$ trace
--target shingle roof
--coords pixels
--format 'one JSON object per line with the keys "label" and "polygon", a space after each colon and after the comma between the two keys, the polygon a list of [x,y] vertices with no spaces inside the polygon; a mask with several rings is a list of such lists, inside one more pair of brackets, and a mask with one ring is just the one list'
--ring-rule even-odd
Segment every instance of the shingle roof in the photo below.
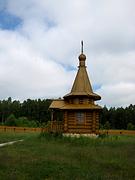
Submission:
{"label": "shingle roof", "polygon": [[92,88],[87,72],[85,64],[86,56],[83,54],[82,53],[79,57],[79,68],[74,82],[70,93],[64,96],[64,98],[67,98],[73,96],[87,96],[92,98],[90,99],[99,100],[102,98],[100,96],[94,93],[93,92]]}
{"label": "shingle roof", "polygon": [[77,109],[83,109],[81,110],[86,109],[101,109],[101,107],[97,105],[93,104],[80,104],[82,105],[78,104],[70,104],[65,102],[67,101],[61,100],[54,100],[51,104],[49,108],[52,109],[62,109],[60,110],[68,109],[72,109],[70,110]]}

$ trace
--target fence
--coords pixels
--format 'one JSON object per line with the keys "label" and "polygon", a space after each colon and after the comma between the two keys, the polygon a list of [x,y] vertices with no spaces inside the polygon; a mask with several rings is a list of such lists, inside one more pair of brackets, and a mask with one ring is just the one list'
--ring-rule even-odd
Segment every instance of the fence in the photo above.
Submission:
{"label": "fence", "polygon": [[49,131],[54,132],[63,132],[63,125],[60,121],[59,123],[54,121],[53,122],[49,122],[47,126],[46,127],[38,128],[22,127],[5,126],[0,126],[0,132],[3,132],[1,131],[6,132],[51,132]]}
{"label": "fence", "polygon": [[116,135],[135,135],[135,130],[99,130],[99,133],[102,134]]}
{"label": "fence", "polygon": [[[43,128],[34,128],[22,127],[18,127],[4,126],[0,126],[0,132],[44,132],[42,131],[47,132],[51,131],[56,132],[63,132],[63,126],[62,124],[58,124],[53,122],[54,123],[49,123],[51,124],[47,127]],[[116,135],[135,135],[135,130],[99,130],[99,134],[103,134]]]}
{"label": "fence", "polygon": [[20,127],[6,126],[0,126],[0,132],[41,132],[43,128],[32,128],[24,127]]}

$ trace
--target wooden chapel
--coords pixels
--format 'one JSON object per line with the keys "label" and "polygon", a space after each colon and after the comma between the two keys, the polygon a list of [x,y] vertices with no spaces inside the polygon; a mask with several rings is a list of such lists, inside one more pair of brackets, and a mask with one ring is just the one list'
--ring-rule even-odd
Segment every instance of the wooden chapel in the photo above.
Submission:
{"label": "wooden chapel", "polygon": [[58,112],[61,112],[63,115],[62,121],[63,127],[63,132],[65,133],[94,134],[98,134],[99,126],[99,118],[100,112],[102,108],[98,105],[95,104],[95,101],[101,99],[101,97],[97,94],[93,92],[92,88],[87,72],[85,63],[86,59],[86,57],[83,53],[83,41],[82,44],[82,50],[80,55],[79,56],[79,62],[78,71],[76,76],[70,93],[65,95],[62,99],[53,100],[49,108],[52,110],[52,117],[51,121],[55,122],[59,120],[58,117]]}

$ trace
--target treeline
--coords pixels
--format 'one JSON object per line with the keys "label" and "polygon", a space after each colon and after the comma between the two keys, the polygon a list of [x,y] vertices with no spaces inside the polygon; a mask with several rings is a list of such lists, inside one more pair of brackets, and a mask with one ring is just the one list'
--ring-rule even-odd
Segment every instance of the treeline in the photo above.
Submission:
{"label": "treeline", "polygon": [[[14,102],[10,97],[6,100],[1,100],[0,103],[0,124],[6,125],[25,126],[33,127],[37,127],[45,125],[51,118],[51,114],[49,108],[50,103],[51,105],[52,100],[50,99],[42,99],[44,100],[38,99],[34,100],[28,99],[22,102],[14,100]],[[107,129],[135,129],[135,105],[132,105],[132,104],[125,108],[122,107],[118,108],[111,108],[103,107],[100,118],[100,128]]]}
{"label": "treeline", "polygon": [[129,106],[125,108],[121,107],[117,108],[112,108],[108,109],[105,105],[104,107],[101,114],[100,121],[100,128],[107,129],[124,129],[135,130],[135,105],[131,105],[133,104],[129,105]]}
{"label": "treeline", "polygon": [[19,121],[22,125],[23,122],[32,126],[40,126],[43,124],[47,123],[50,119],[51,114],[50,116],[49,106],[52,101],[53,100],[47,99],[40,100],[42,99],[34,100],[28,99],[22,102],[14,100],[13,102],[11,98],[6,99],[8,100],[4,100],[0,101],[0,122],[1,124],[10,125],[14,125],[18,124],[19,127]]}

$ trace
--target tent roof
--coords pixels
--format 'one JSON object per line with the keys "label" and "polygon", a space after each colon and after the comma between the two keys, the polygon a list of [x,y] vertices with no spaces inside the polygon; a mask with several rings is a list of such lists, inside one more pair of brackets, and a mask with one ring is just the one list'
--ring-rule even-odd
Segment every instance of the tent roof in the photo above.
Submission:
{"label": "tent roof", "polygon": [[87,96],[91,98],[92,99],[96,100],[100,100],[101,98],[100,96],[94,93],[93,92],[92,88],[87,72],[85,64],[86,56],[83,54],[82,53],[79,57],[79,68],[75,79],[70,93],[64,96],[64,98],[66,98],[76,96]]}

